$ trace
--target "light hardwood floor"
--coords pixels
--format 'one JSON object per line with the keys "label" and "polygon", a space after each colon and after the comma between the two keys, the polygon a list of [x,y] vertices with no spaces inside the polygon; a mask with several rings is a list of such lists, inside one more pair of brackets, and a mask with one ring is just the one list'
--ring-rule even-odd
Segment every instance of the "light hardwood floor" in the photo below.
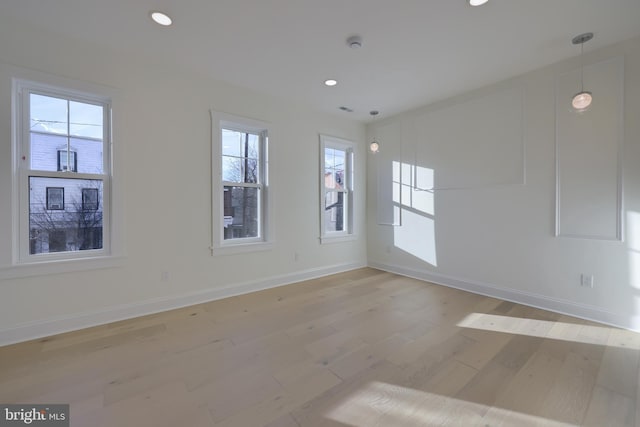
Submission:
{"label": "light hardwood floor", "polygon": [[292,285],[0,348],[0,403],[71,403],[71,425],[77,427],[189,427],[220,426],[255,427],[339,426],[343,427],[450,426],[638,426],[640,334],[491,298],[475,295],[372,269],[363,269]]}

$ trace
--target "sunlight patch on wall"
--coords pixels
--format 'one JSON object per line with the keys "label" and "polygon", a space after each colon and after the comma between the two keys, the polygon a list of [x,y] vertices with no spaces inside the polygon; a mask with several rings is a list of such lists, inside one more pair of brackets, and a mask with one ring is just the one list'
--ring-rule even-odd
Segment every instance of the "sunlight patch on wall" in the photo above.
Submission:
{"label": "sunlight patch on wall", "polygon": [[421,190],[416,187],[417,178],[426,183],[434,181],[434,170],[396,161],[393,161],[393,197],[394,209],[399,209],[400,225],[394,229],[394,246],[436,267],[437,265],[435,234],[435,209],[434,194],[432,190]]}
{"label": "sunlight patch on wall", "polygon": [[[637,289],[640,289],[640,213],[631,211],[627,212],[627,230],[628,260],[629,282],[631,286]],[[636,313],[640,312],[640,308],[636,308]]]}
{"label": "sunlight patch on wall", "polygon": [[400,249],[434,266],[438,265],[437,264],[435,242],[435,227],[434,220],[410,211],[404,210],[402,214],[403,221],[402,226],[395,229],[394,236],[394,245]]}
{"label": "sunlight patch on wall", "polygon": [[330,420],[355,427],[414,425],[418,426],[447,425],[467,426],[474,425],[543,425],[549,427],[565,427],[574,425],[545,418],[449,397],[392,384],[375,381],[367,384],[342,400],[339,404],[329,410],[325,415]]}

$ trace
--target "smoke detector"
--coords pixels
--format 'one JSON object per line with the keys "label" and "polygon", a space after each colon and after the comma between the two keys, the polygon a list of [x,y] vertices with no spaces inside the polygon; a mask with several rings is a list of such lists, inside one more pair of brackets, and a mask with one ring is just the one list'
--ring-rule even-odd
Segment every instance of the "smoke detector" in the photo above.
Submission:
{"label": "smoke detector", "polygon": [[346,40],[347,45],[351,48],[353,49],[357,49],[361,47],[362,45],[362,38],[359,36],[355,35],[350,37]]}

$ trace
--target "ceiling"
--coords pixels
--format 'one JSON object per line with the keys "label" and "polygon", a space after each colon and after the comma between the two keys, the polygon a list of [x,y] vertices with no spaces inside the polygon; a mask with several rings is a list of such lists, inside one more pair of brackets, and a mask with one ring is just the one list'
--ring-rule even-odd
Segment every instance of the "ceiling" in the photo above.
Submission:
{"label": "ceiling", "polygon": [[[176,63],[223,81],[273,95],[296,103],[303,102],[316,109],[356,120],[369,121],[369,111],[375,109],[384,117],[490,84],[579,54],[579,48],[571,44],[573,36],[589,31],[596,33],[594,39],[585,45],[585,52],[640,35],[640,0],[491,0],[482,7],[470,7],[465,0],[74,0],[1,0],[0,13],[4,18],[86,40],[127,54],[148,55]],[[163,10],[174,19],[174,25],[165,29],[153,23],[148,17],[151,10]],[[349,49],[345,40],[352,35],[360,35],[364,41],[361,49]],[[329,78],[338,79],[338,86],[328,88],[322,83]],[[339,111],[339,106],[352,107],[353,113]]]}

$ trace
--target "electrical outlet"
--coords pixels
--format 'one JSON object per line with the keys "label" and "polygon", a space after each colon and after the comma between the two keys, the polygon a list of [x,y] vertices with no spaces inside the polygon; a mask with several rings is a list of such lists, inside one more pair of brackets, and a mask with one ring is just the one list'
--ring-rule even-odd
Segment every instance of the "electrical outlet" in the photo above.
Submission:
{"label": "electrical outlet", "polygon": [[294,252],[294,262],[298,262],[300,257],[299,252],[295,251],[297,252]]}
{"label": "electrical outlet", "polygon": [[583,274],[585,273],[581,274],[581,280],[580,284],[582,287],[593,288],[594,286],[594,277],[593,275]]}

